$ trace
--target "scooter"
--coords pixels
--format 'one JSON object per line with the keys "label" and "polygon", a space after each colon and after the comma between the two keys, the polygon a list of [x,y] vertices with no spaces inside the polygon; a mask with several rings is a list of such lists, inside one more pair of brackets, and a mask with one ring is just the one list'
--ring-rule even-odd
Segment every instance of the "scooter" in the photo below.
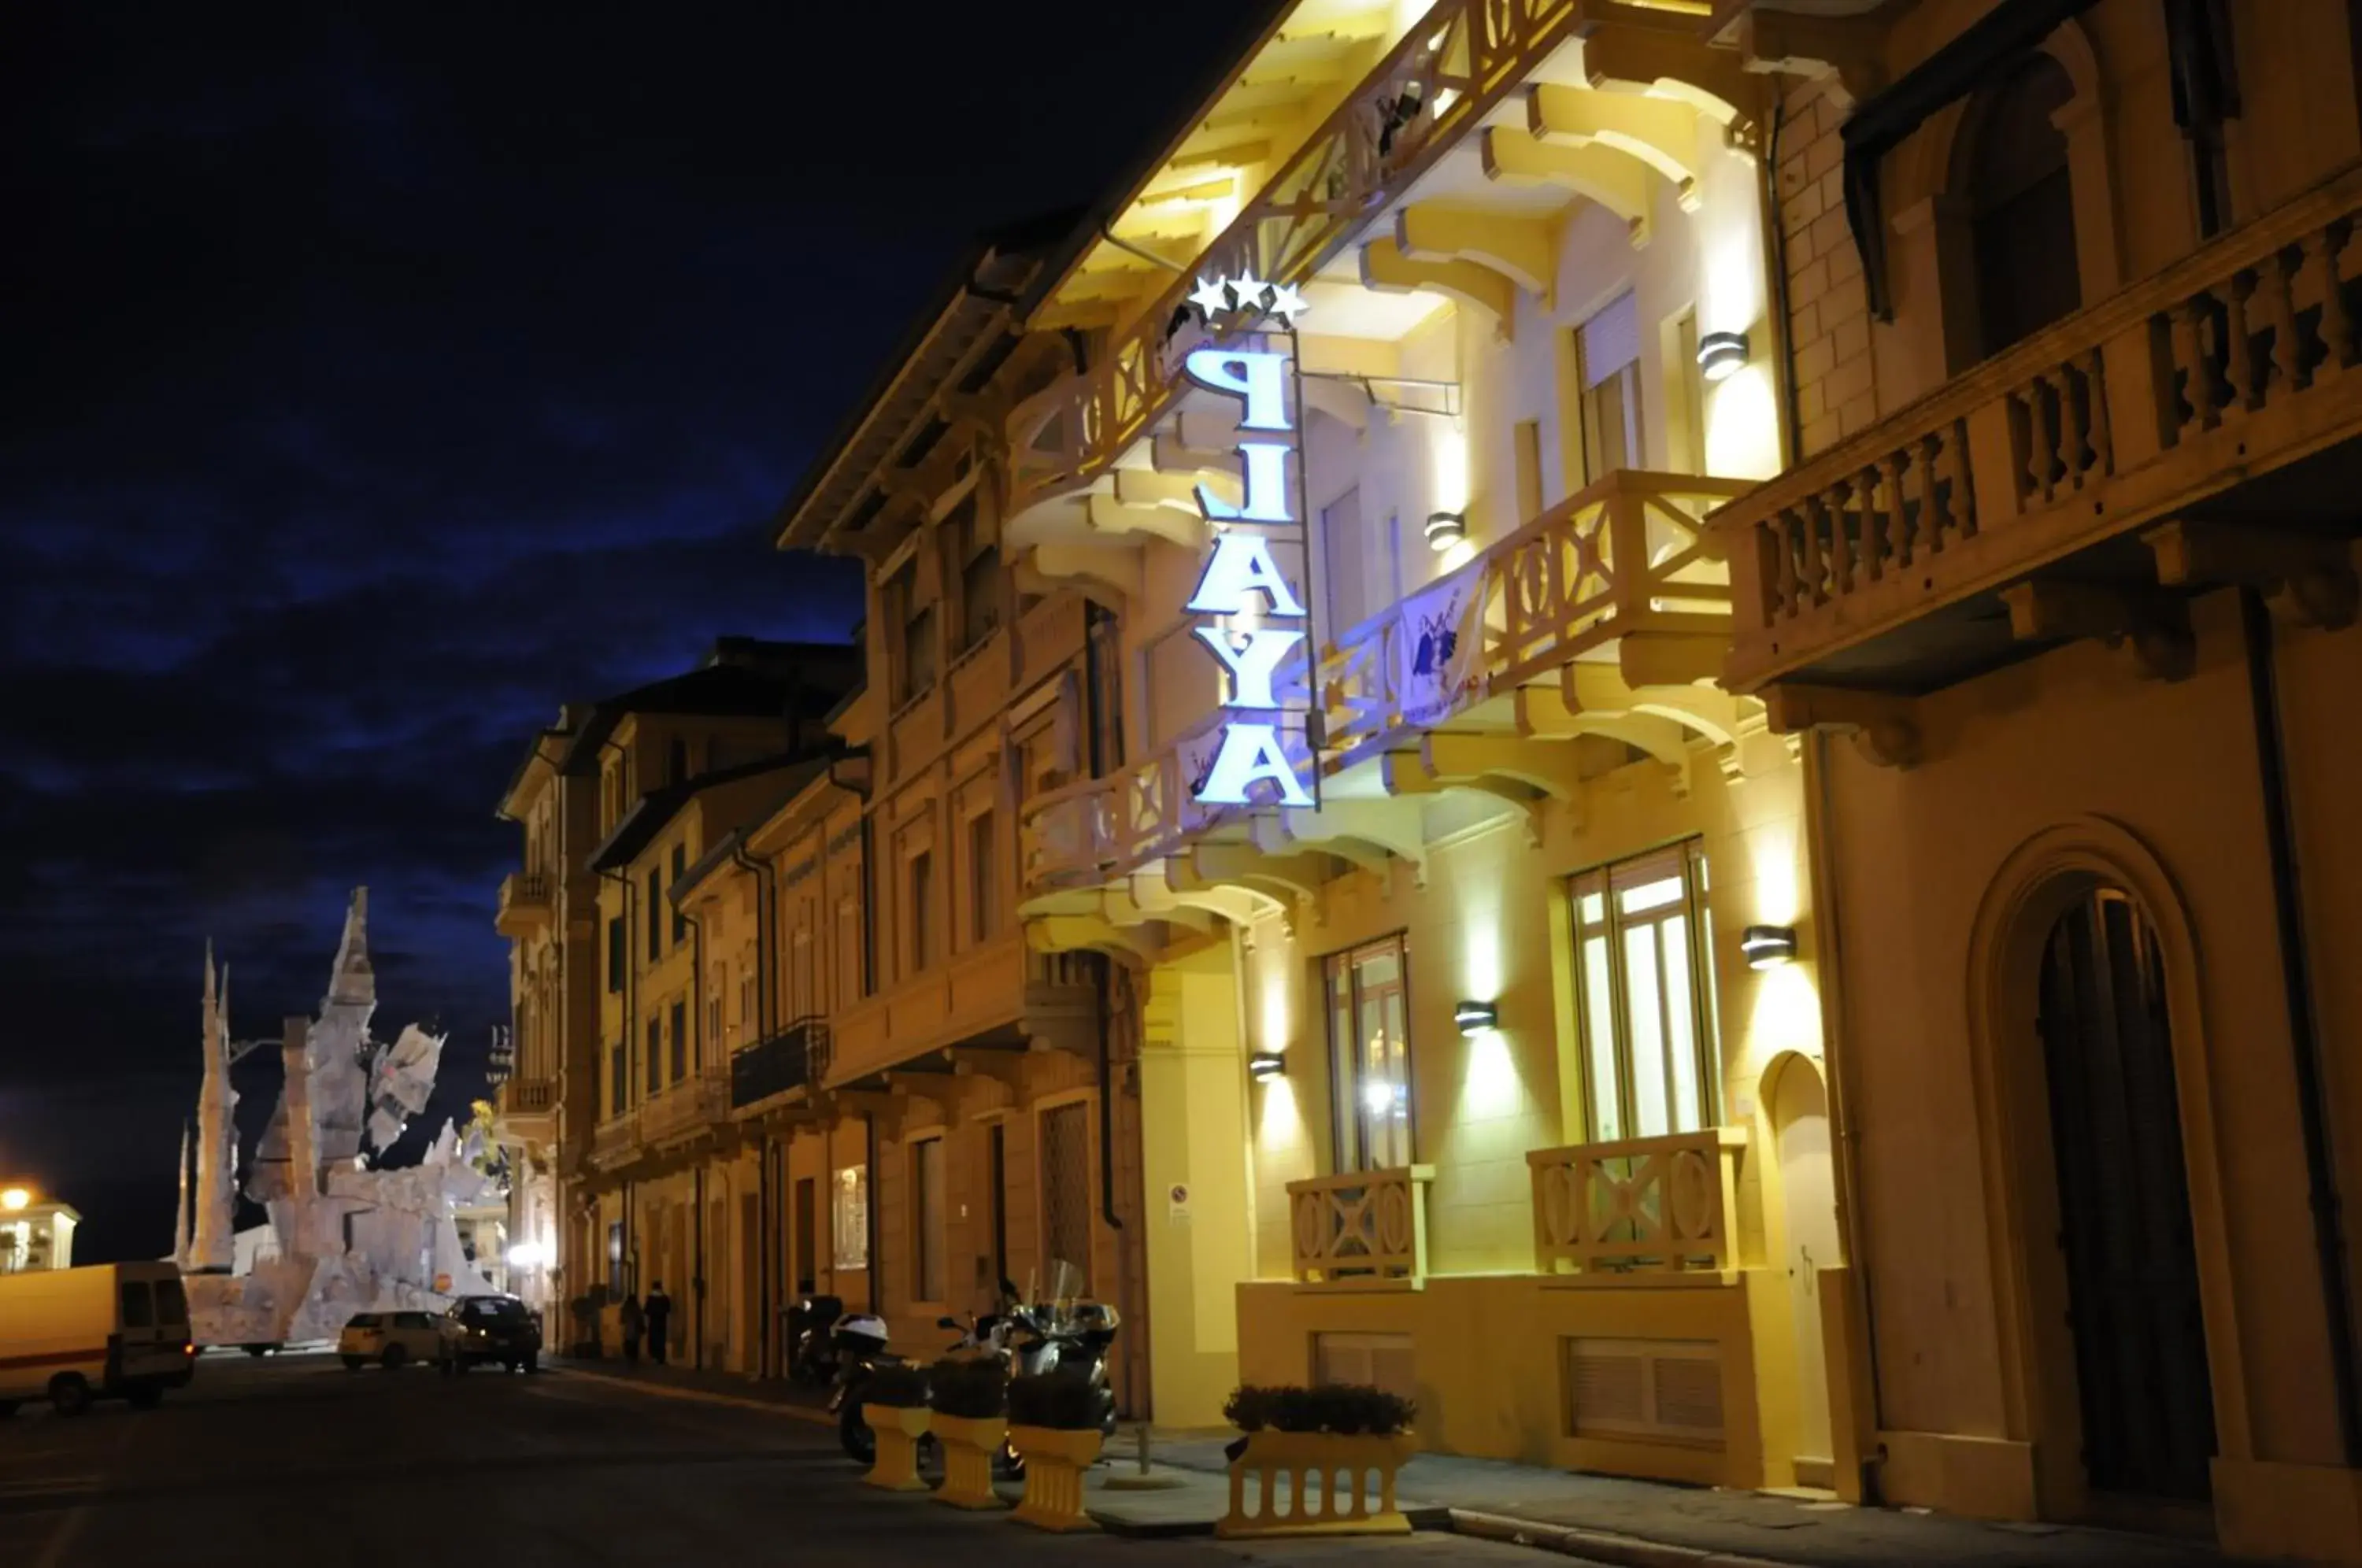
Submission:
{"label": "scooter", "polygon": [[881,1366],[904,1364],[904,1358],[888,1352],[889,1328],[882,1318],[869,1314],[839,1317],[827,1331],[834,1368],[827,1410],[838,1419],[841,1444],[848,1456],[866,1465],[875,1462],[875,1437],[862,1413],[863,1393],[875,1371]]}
{"label": "scooter", "polygon": [[791,1381],[810,1386],[824,1386],[833,1382],[839,1357],[831,1331],[844,1313],[841,1297],[809,1294],[786,1309],[786,1339],[789,1348],[788,1372]]}

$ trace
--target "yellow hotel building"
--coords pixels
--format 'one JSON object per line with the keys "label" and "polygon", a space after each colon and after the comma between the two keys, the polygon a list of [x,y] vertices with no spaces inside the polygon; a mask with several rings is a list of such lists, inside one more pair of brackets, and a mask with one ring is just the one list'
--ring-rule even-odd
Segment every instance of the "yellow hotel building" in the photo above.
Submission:
{"label": "yellow hotel building", "polygon": [[[658,1247],[616,1251],[616,1217],[577,1227],[568,1270],[660,1253],[732,1301],[723,1364],[777,1373],[778,1307],[811,1290],[885,1311],[906,1349],[1005,1277],[1116,1304],[1124,1408],[1169,1427],[1209,1426],[1237,1382],[1374,1381],[1415,1396],[1429,1448],[1606,1473],[2212,1534],[2237,1551],[2362,1560],[2362,1394],[2341,1198],[2354,1179],[2362,980],[2333,957],[2362,919],[2346,696],[2362,679],[2352,552],[2362,145],[2354,26],[2341,0],[1822,0],[1789,10],[1727,0],[1297,0],[1093,209],[979,243],[781,513],[778,545],[858,558],[868,583],[861,688],[831,718],[835,757],[701,822],[678,866],[625,847],[703,947],[646,983],[708,1010],[699,1139],[633,1179],[693,1183]],[[599,1149],[650,1160],[645,1121]]]}

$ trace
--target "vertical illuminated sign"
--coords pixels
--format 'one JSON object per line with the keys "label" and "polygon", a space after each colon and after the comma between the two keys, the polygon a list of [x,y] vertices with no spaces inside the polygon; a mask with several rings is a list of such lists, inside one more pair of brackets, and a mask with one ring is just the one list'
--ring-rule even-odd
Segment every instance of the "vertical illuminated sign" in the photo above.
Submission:
{"label": "vertical illuminated sign", "polygon": [[1194,631],[1225,671],[1223,706],[1240,715],[1222,726],[1218,752],[1194,793],[1201,804],[1247,805],[1255,784],[1269,783],[1268,797],[1284,806],[1308,807],[1315,802],[1287,754],[1282,735],[1278,676],[1292,656],[1308,651],[1308,613],[1273,554],[1275,530],[1302,530],[1289,462],[1301,459],[1288,394],[1290,355],[1274,350],[1206,348],[1187,354],[1185,371],[1195,384],[1241,401],[1239,453],[1243,483],[1241,502],[1232,506],[1199,484],[1196,501],[1214,534],[1213,547],[1187,609],[1196,614],[1224,619]]}

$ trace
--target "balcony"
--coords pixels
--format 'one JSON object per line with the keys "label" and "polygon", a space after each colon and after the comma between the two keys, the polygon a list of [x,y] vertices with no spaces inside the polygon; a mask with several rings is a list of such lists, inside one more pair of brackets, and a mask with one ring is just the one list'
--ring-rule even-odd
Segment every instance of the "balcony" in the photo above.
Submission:
{"label": "balcony", "polygon": [[838,1013],[831,1023],[825,1083],[843,1086],[961,1043],[1001,1032],[1067,1040],[1078,1048],[1094,1015],[1095,991],[1064,955],[1033,953],[1021,932],[1015,932],[956,954]]}
{"label": "balcony", "polygon": [[557,1086],[552,1078],[511,1078],[502,1085],[498,1092],[499,1115],[506,1132],[513,1137],[532,1142],[546,1142],[555,1134]]}
{"label": "balcony", "polygon": [[825,1072],[829,1035],[826,1022],[814,1017],[797,1021],[778,1032],[734,1053],[731,1061],[730,1108],[735,1115],[794,1090],[807,1088]]}
{"label": "balcony", "polygon": [[544,872],[512,872],[503,878],[499,890],[495,922],[496,930],[502,935],[514,939],[528,937],[546,926],[553,913],[552,879]]}
{"label": "balcony", "polygon": [[1309,1179],[1287,1184],[1294,1277],[1299,1284],[1336,1289],[1418,1289],[1427,1275],[1426,1192],[1434,1174],[1432,1166],[1413,1165]]}
{"label": "balcony", "polygon": [[2362,343],[2356,340],[2362,171],[2350,171],[2038,334],[1716,514],[1733,569],[1735,625],[1727,683],[1790,706],[1786,727],[1862,718],[1861,692],[1903,697],[1937,690],[2075,635],[2130,641],[2151,674],[2187,668],[2187,591],[2227,583],[2290,584],[2305,612],[2326,621],[2352,614],[2351,497],[2362,484]]}
{"label": "balcony", "polygon": [[651,1150],[697,1135],[728,1118],[731,1083],[718,1071],[690,1077],[667,1086],[644,1102],[636,1113],[639,1143]]}
{"label": "balcony", "polygon": [[632,1113],[627,1112],[601,1122],[594,1131],[590,1151],[590,1164],[600,1169],[612,1169],[623,1164],[635,1153],[639,1143],[636,1121]]}
{"label": "balcony", "polygon": [[1373,215],[1407,190],[1563,43],[1624,9],[1584,0],[1441,0],[1385,56],[1192,266],[1178,272],[1166,293],[1115,335],[1098,366],[1045,390],[1011,412],[1010,517],[1098,478],[1170,409],[1182,391],[1181,360],[1204,335],[1187,330],[1166,335],[1198,275],[1259,278],[1301,284],[1355,237]]}
{"label": "balcony", "polygon": [[[1713,674],[1727,646],[1731,587],[1705,514],[1753,488],[1746,481],[1623,469],[1570,497],[1394,607],[1341,635],[1321,665],[1327,741],[1319,767],[1332,779],[1394,751],[1418,746],[1425,732],[1448,725],[1460,734],[1444,752],[1411,759],[1358,796],[1392,794],[1448,775],[1457,760],[1473,777],[1504,760],[1501,747],[1473,762],[1487,728],[1512,743],[1595,731],[1649,745],[1672,760],[1682,746],[1673,712],[1705,717],[1728,702],[1690,685]],[[1021,870],[1027,897],[1104,885],[1200,844],[1238,835],[1271,809],[1201,805],[1190,785],[1202,776],[1229,714],[1218,712],[1142,762],[1038,796],[1023,817]],[[1632,715],[1633,688],[1650,688],[1648,715]],[[1566,757],[1507,761],[1562,769]],[[1301,731],[1282,731],[1301,767]],[[1325,808],[1331,818],[1360,808],[1342,800]],[[1598,679],[1577,682],[1571,672],[1580,660]],[[1283,812],[1304,829],[1316,812]]]}
{"label": "balcony", "polygon": [[1739,1166],[1748,1144],[1743,1128],[1713,1128],[1693,1132],[1599,1143],[1531,1152],[1527,1156],[1532,1186],[1536,1272],[1545,1275],[1580,1274],[1592,1275],[1693,1270],[1730,1271],[1738,1265],[1733,1223]]}

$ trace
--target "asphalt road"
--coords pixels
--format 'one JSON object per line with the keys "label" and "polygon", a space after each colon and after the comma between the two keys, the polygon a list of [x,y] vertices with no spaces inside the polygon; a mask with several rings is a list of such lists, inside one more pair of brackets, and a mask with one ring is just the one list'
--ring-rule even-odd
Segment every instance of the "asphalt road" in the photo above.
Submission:
{"label": "asphalt road", "polygon": [[1242,1562],[1399,1565],[1566,1561],[1436,1533],[1398,1540],[1228,1544],[1047,1536],[1007,1521],[860,1488],[830,1431],[767,1411],[690,1402],[552,1372],[529,1377],[486,1372],[447,1380],[426,1369],[348,1373],[331,1356],[204,1359],[193,1385],[149,1411],[109,1402],[72,1421],[33,1407],[0,1423],[0,1563],[11,1568],[432,1568],[489,1560],[507,1565],[925,1563],[962,1568],[1008,1562],[1157,1568],[1231,1568]]}

